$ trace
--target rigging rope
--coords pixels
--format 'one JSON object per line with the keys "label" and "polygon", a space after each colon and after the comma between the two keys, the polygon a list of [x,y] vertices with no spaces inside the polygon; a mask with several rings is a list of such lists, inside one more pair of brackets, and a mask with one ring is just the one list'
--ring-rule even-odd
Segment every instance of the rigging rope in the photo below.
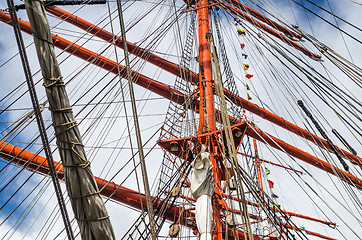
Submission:
{"label": "rigging rope", "polygon": [[153,240],[157,240],[157,236],[155,231],[155,227],[153,207],[150,194],[149,186],[144,154],[142,147],[142,141],[141,137],[137,111],[135,101],[132,77],[130,67],[128,52],[128,46],[127,48],[125,29],[122,10],[122,6],[120,0],[117,0],[117,4],[120,23],[121,29],[121,34],[123,41],[124,54],[126,63],[126,68],[128,84],[131,100],[132,109],[137,141],[139,158],[140,158],[141,168],[146,198],[146,201],[149,219],[150,225],[150,229]]}
{"label": "rigging rope", "polygon": [[13,1],[11,0],[7,0],[11,16],[12,16],[13,26],[19,50],[26,79],[34,111],[34,114],[36,118],[39,131],[45,153],[49,167],[52,180],[60,209],[65,227],[67,233],[68,239],[73,240],[74,237],[66,207],[61,189],[55,168],[53,156],[50,148],[45,126],[41,113],[41,111],[33,80],[31,76],[32,76],[23,40],[21,34],[21,32]]}

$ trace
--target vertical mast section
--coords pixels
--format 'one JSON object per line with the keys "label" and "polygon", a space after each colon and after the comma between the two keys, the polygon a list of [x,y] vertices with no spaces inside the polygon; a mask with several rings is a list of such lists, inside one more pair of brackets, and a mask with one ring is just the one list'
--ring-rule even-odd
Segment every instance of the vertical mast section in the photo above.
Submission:
{"label": "vertical mast section", "polygon": [[[264,193],[263,188],[263,183],[261,169],[261,161],[259,157],[257,145],[257,143],[255,139],[253,139],[255,154],[255,159],[257,174],[258,184],[260,188],[260,194],[263,198]],[[266,221],[267,216],[262,207],[260,207],[258,208],[262,211],[261,212],[262,219],[264,219],[262,222],[262,233],[265,237],[266,236],[270,233],[270,231],[267,220]]]}
{"label": "vertical mast section", "polygon": [[214,98],[213,87],[212,68],[210,51],[209,42],[207,35],[209,32],[209,19],[208,0],[200,0],[198,4],[199,6],[198,14],[199,26],[199,55],[200,73],[201,75],[199,79],[201,80],[200,89],[203,89],[203,99],[204,104],[201,109],[203,108],[206,115],[203,119],[199,119],[202,123],[203,129],[199,129],[199,133],[205,131],[215,131],[216,129],[215,113]]}
{"label": "vertical mast section", "polygon": [[[200,100],[200,120],[198,133],[211,132],[216,130],[215,108],[214,97],[214,83],[212,75],[212,66],[209,42],[208,36],[210,30],[209,23],[209,17],[208,0],[199,0],[198,4],[199,40],[199,54],[200,74],[199,78]],[[213,165],[212,169],[214,180],[216,184],[216,189],[213,197],[212,198],[212,207],[215,224],[216,227],[212,239],[217,240],[222,240],[222,229],[220,213],[220,207],[218,201],[215,196],[220,194],[218,187],[220,185],[221,181],[219,165],[215,154],[215,150],[217,146],[215,140],[210,135],[202,144],[208,145],[209,159]],[[208,207],[204,205],[204,209]],[[207,214],[206,216],[200,216],[207,218]]]}
{"label": "vertical mast section", "polygon": [[61,159],[63,163],[65,180],[69,197],[72,205],[75,217],[77,219],[82,239],[91,240],[103,239],[106,240],[115,238],[108,214],[100,195],[94,176],[90,168],[90,163],[86,157],[80,133],[73,115],[72,110],[61,74],[59,66],[57,62],[49,26],[46,16],[43,2],[39,0],[26,0],[25,4],[31,27],[37,52],[38,58],[42,71],[47,96],[49,103],[54,128]]}
{"label": "vertical mast section", "polygon": [[257,173],[258,184],[260,188],[260,194],[262,197],[263,193],[263,186],[261,170],[260,168],[261,166],[260,162],[261,162],[259,158],[257,146],[257,143],[255,139],[253,139],[254,148],[255,152],[255,161]]}

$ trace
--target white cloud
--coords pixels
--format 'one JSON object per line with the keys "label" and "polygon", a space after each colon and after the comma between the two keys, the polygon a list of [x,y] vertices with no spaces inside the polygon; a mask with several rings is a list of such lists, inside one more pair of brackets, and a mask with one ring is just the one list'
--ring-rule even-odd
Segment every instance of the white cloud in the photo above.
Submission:
{"label": "white cloud", "polygon": [[[293,177],[278,168],[268,166],[272,171],[271,179],[276,183],[275,191],[280,198],[280,203],[287,210],[325,219],[324,212],[328,215],[334,215],[308,188],[305,183],[297,180],[303,187],[306,193],[301,190],[297,190]],[[250,59],[250,64],[256,73],[253,83],[254,90],[258,93],[260,98],[276,112],[289,120],[302,124],[302,120],[294,111],[299,112],[295,105],[286,103],[288,99],[280,88],[285,84],[295,88],[297,80],[283,83],[264,77],[262,73],[255,67],[261,59]],[[130,150],[116,150],[113,154],[111,149],[93,149],[87,150],[88,155],[93,162],[92,167],[94,174],[108,179],[128,160],[131,154]],[[122,236],[139,214],[113,202],[108,202],[107,206],[117,237]],[[73,102],[78,98],[77,94],[82,94],[99,80],[107,72],[89,67],[82,73],[78,79],[66,87]],[[150,29],[156,28],[158,23],[167,16],[168,6],[159,6],[147,19],[146,23],[142,22],[132,29],[127,36],[130,42],[140,41],[141,37]],[[339,35],[334,29],[313,20],[312,25],[316,37],[344,56],[348,56]],[[18,57],[1,69],[2,88],[0,90],[1,97],[24,79]],[[309,177],[303,176],[304,181],[313,186],[334,210],[342,216],[352,228],[358,229],[359,225],[342,206],[335,201]],[[86,146],[99,145],[101,137],[111,123],[105,119],[100,121],[98,126],[88,134],[84,132],[94,120],[85,121],[80,125],[81,133],[87,134],[84,140]],[[128,139],[122,139],[121,133],[127,128],[124,119],[119,119],[104,139],[104,144],[112,142],[106,146],[129,147]],[[255,117],[258,126],[278,136],[287,142],[300,145],[302,149],[311,152],[311,148],[304,142],[278,128],[274,129],[271,125]],[[12,30],[8,25],[1,24],[0,28],[4,34],[0,34],[0,41],[5,50],[0,61],[8,58],[18,51],[14,43]],[[335,120],[333,113],[320,103],[319,99],[310,95],[312,100],[333,127],[337,128],[357,148],[358,144],[339,121]],[[354,23],[359,23],[359,8],[352,4],[341,3],[333,1],[337,14]],[[140,103],[139,114],[146,114],[165,113],[168,105],[166,100]],[[345,191],[339,183],[335,189],[332,185],[328,175],[309,166],[304,165],[307,171],[320,180],[323,186],[331,187],[333,194],[339,190],[344,192],[335,196],[340,199]],[[77,15],[82,16],[90,22],[96,22],[101,15],[107,13],[107,8],[103,6],[83,7]],[[156,68],[148,64],[143,68],[140,62],[136,68],[142,68],[142,73],[148,76],[156,78],[165,83],[172,85],[175,78],[169,74],[159,73]],[[147,159],[150,181],[154,181],[163,154],[162,150],[156,150]],[[319,224],[304,221],[293,218],[299,226],[304,226],[310,230],[324,234],[341,237],[337,231]],[[72,56],[61,65],[63,76],[69,76],[73,70],[81,68],[82,61]],[[178,54],[174,45],[175,39],[172,35],[175,31],[170,31],[161,44],[155,50],[165,52],[167,48],[171,48],[170,53]],[[347,43],[356,64],[361,66],[362,60],[360,53],[361,46],[354,41],[346,37]],[[159,117],[140,118],[142,130],[150,127],[163,120],[163,116]],[[138,9],[142,4],[136,2],[125,14],[126,19],[134,19],[143,12]],[[113,76],[107,76],[102,83],[80,102],[85,103],[98,93]],[[294,10],[299,24],[303,29],[309,30],[309,23],[305,21],[304,12],[299,10]],[[337,217],[331,217],[331,221],[337,221],[340,229],[350,240],[355,237]],[[289,19],[294,19],[288,5],[283,5],[283,0],[275,3],[280,7],[281,13]],[[335,71],[337,78],[359,97],[361,89],[351,89],[346,77]],[[104,44],[91,40],[84,46],[99,53]],[[147,91],[135,85],[137,98],[159,97],[155,94],[149,95]],[[34,73],[38,68],[33,45],[28,52]],[[126,175],[133,167],[132,162],[113,181],[117,183],[123,181]],[[44,222],[54,207],[55,200],[53,197],[52,204],[48,204],[41,217]],[[298,164],[292,161],[284,154],[280,153],[280,161],[299,169]],[[75,31],[80,30],[67,24],[62,24],[55,30],[65,34],[63,29]],[[32,240],[39,231],[42,224],[37,223],[31,230],[28,238]],[[59,218],[52,230],[50,236],[54,236],[61,230],[62,222]],[[106,112],[105,117],[116,117],[125,114],[121,111],[116,115],[112,113],[117,109],[112,106]],[[137,188],[135,177],[131,176],[124,185],[133,189]],[[263,158],[277,161],[267,149],[263,148],[261,153]],[[44,207],[52,191],[52,186],[38,204]],[[30,107],[30,103],[25,96],[15,107]],[[230,56],[233,69],[239,69],[239,60]],[[156,128],[144,132],[142,136],[144,143]],[[26,142],[36,131],[35,125],[28,130],[32,133],[23,137]],[[110,48],[104,55],[115,60],[113,48]],[[253,54],[253,49],[251,40],[246,48],[251,58]],[[12,239],[21,239],[24,233],[23,229],[16,233]],[[266,55],[275,66],[281,67],[267,52]],[[7,231],[10,227],[8,223],[0,227],[1,232]],[[69,32],[72,36],[64,36],[69,39],[76,40],[77,33]],[[341,22],[340,26],[347,31],[355,31]],[[44,90],[39,85],[39,96],[44,98]],[[26,43],[30,43],[32,38],[24,34]],[[25,11],[19,11],[20,16],[26,20]],[[15,120],[19,113],[11,113],[11,119]],[[304,90],[310,93],[302,83],[298,90]],[[64,54],[59,59],[59,63],[69,55]],[[96,108],[92,113],[94,118],[100,108]],[[114,162],[113,167],[104,167],[107,160],[109,165]],[[78,117],[79,121],[86,115],[85,111]],[[311,61],[314,67],[320,67],[318,63]],[[49,19],[52,24],[58,22],[53,18]],[[115,31],[118,32],[118,24],[115,20]],[[183,35],[187,29],[182,27],[181,31]],[[122,59],[123,51],[117,51]],[[243,86],[240,93],[246,95]],[[304,93],[299,93],[295,97],[302,97]],[[318,204],[316,205],[310,200],[308,195]],[[318,209],[319,204],[323,207],[323,212]],[[114,141],[121,138],[117,146]],[[70,11],[77,8],[65,7]],[[107,95],[112,99],[114,92]],[[131,115],[129,105],[127,114]],[[133,137],[133,146],[137,145]],[[345,204],[352,204],[348,199]],[[325,62],[326,66],[331,67],[329,63]],[[54,158],[59,159],[57,152]],[[41,77],[37,74],[36,81]],[[150,20],[156,19],[155,24]],[[198,70],[195,62],[194,69]],[[356,36],[361,36],[359,31]],[[228,45],[228,50],[233,50]],[[122,100],[118,95],[117,100]],[[152,146],[152,141],[147,147]],[[89,69],[95,69],[92,73]],[[74,108],[79,111],[80,107]]]}

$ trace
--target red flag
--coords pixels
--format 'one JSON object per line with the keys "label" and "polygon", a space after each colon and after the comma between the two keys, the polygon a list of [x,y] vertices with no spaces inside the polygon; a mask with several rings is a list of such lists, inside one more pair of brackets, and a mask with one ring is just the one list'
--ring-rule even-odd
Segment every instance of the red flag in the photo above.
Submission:
{"label": "red flag", "polygon": [[245,77],[249,79],[250,79],[254,76],[251,74],[246,74],[246,76]]}
{"label": "red flag", "polygon": [[268,180],[267,180],[269,184],[270,189],[271,188],[274,188],[274,183],[272,181]]}
{"label": "red flag", "polygon": [[241,48],[242,50],[245,46],[245,44],[243,43],[241,43]]}

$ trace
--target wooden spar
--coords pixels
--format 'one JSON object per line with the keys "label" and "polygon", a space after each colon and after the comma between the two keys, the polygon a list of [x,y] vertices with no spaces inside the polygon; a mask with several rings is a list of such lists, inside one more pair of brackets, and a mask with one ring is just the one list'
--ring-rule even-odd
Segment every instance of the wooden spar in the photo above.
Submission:
{"label": "wooden spar", "polygon": [[[236,0],[225,0],[228,2],[232,5],[236,7],[250,15],[253,16],[266,23],[270,26],[282,32],[288,36],[289,36],[293,37],[297,39],[301,39],[302,37],[301,35],[293,32],[282,26],[274,21],[273,21],[267,17],[244,4]],[[255,23],[253,22],[252,22],[253,24]]]}
{"label": "wooden spar", "polygon": [[[44,157],[20,148],[5,142],[0,141],[0,156],[10,162],[43,174],[49,175],[48,163]],[[102,196],[109,197],[114,200],[140,210],[142,209],[141,205],[145,206],[146,202],[145,195],[136,191],[129,189],[103,179],[96,177],[94,177],[99,189],[101,189],[100,193]],[[186,224],[186,218],[193,215],[189,211],[186,215],[183,208],[175,206],[172,206],[168,203],[166,203],[168,207],[171,207],[168,215],[166,215],[166,219],[172,222],[176,219],[180,218],[180,223],[185,226],[192,228],[192,226]],[[55,162],[55,166],[58,173],[57,175],[60,180],[63,180],[63,167],[61,163]],[[154,207],[165,204],[164,201],[152,199]],[[237,231],[239,239],[244,239],[244,233],[240,230]],[[263,240],[257,235],[253,235],[255,240]],[[233,233],[230,230],[229,237],[233,237]],[[270,240],[277,240],[277,237],[271,237]]]}
{"label": "wooden spar", "polygon": [[[332,152],[332,150],[328,143],[323,139],[308,131],[290,122],[251,102],[224,89],[224,94],[235,104],[295,134],[310,141],[319,146]],[[54,34],[53,38],[57,40],[54,45],[63,50],[82,59],[92,63],[107,70],[117,74],[117,66],[115,62],[84,48]],[[151,79],[141,74],[137,73],[138,78],[137,84],[157,93],[169,99],[172,95],[181,105],[183,100],[176,96],[180,93],[165,85],[162,87]],[[51,13],[56,12],[65,14],[66,18],[63,20],[67,21],[68,17],[72,19],[72,23],[79,27],[82,27],[76,21],[81,19],[82,24],[89,24],[81,28],[87,28],[92,33],[89,29],[93,29],[93,25],[78,17],[63,10],[59,12],[60,8],[52,7]],[[354,164],[358,164],[362,168],[362,159],[336,146],[335,146],[341,157],[348,159]],[[149,52],[150,56],[150,59],[154,59],[154,63],[161,68],[167,71],[166,63],[164,59]],[[185,75],[181,74],[181,78],[187,81],[194,83],[198,82],[198,76],[190,71],[185,73]],[[19,23],[23,31],[31,35],[30,25],[26,21],[19,19]],[[1,10],[0,11],[0,20],[11,25],[10,15]],[[103,35],[109,38],[108,34],[104,32],[105,30],[98,27],[97,29],[98,33],[97,36]],[[140,47],[136,46],[137,51],[142,51]],[[117,47],[118,46],[117,42],[122,40],[116,40]],[[132,49],[132,45],[128,47]]]}
{"label": "wooden spar", "polygon": [[26,0],[25,5],[34,39],[34,42],[43,78],[44,86],[49,104],[55,135],[60,157],[64,165],[64,177],[68,194],[75,218],[77,221],[82,239],[93,240],[101,239],[106,240],[116,239],[110,219],[96,183],[84,150],[81,137],[76,120],[74,118],[72,110],[55,53],[49,25],[44,8],[44,3],[39,0]]}
{"label": "wooden spar", "polygon": [[219,6],[226,10],[231,12],[237,16],[246,20],[253,24],[255,27],[260,28],[268,33],[281,40],[287,44],[302,52],[306,55],[314,59],[321,59],[321,56],[310,52],[310,51],[306,49],[300,45],[294,42],[288,38],[282,35],[265,25],[245,14],[238,9],[224,2],[220,2]]}
{"label": "wooden spar", "polygon": [[[324,140],[295,125],[244,99],[229,92],[225,94],[227,96],[239,106],[243,106],[250,111],[270,121],[275,123],[284,128],[312,141],[324,148],[328,148],[328,145],[321,145]],[[67,52],[102,68],[115,74],[118,74],[117,65],[115,62],[85,48],[71,42],[59,36],[53,34],[54,45]],[[292,156],[339,177],[342,176],[347,176],[358,188],[362,189],[362,180],[331,165],[291,145],[284,142],[276,137],[271,137],[284,145],[283,150],[273,142],[275,140],[267,140],[272,143],[271,146],[280,150],[285,151]],[[183,104],[187,97],[175,90],[171,87],[148,77],[133,71],[135,77],[134,80],[136,84],[162,96],[176,103]],[[19,19],[19,23],[22,30],[29,34],[31,34],[30,24],[23,20]],[[6,23],[11,24],[11,16],[0,9],[0,19]],[[352,157],[348,159],[355,159],[361,167],[362,165],[362,159],[338,148],[342,152],[341,156],[345,157],[349,155]],[[265,142],[265,140],[261,140],[260,136],[252,131],[248,131],[247,134],[252,137],[256,137],[257,140]],[[199,108],[198,101],[195,100],[191,110],[198,112]],[[327,166],[328,171],[321,166],[321,164]],[[124,68],[121,64],[119,69],[124,70]],[[126,71],[122,71],[121,74],[123,77]],[[265,135],[268,135],[259,129],[257,129]],[[236,100],[232,100],[234,96]],[[352,182],[345,181],[350,184]],[[332,169],[335,169],[335,173]]]}
{"label": "wooden spar", "polygon": [[[225,88],[223,93],[235,104],[267,120],[272,122],[285,129],[314,143],[327,150],[332,151],[332,150],[325,140],[306,130],[272,113],[267,110],[256,105],[245,99],[233,94]],[[198,84],[198,76],[191,71],[180,67],[177,65],[134,44],[127,42],[129,52],[157,66],[162,69],[171,73],[185,80],[194,84]],[[106,41],[111,42],[113,38],[113,34],[83,19],[60,8],[54,6],[50,6],[46,7],[46,11],[60,18],[65,21],[74,25]],[[342,157],[350,160],[354,164],[359,164],[362,168],[362,159],[336,146],[335,146]],[[121,38],[116,37],[115,46],[123,48],[123,42]],[[258,13],[253,10],[246,7],[247,11]],[[239,3],[234,0],[228,0],[231,2]],[[266,19],[265,17],[261,15],[261,18]]]}

